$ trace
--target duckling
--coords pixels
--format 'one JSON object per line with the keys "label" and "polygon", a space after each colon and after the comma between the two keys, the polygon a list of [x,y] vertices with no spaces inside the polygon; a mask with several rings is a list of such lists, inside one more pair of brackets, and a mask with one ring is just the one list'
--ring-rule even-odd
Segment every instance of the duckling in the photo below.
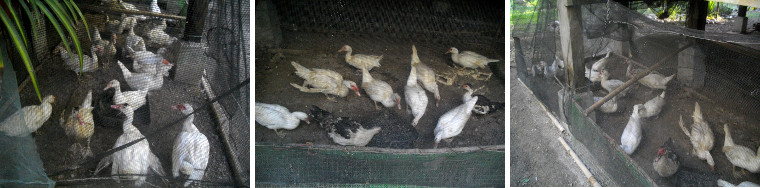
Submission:
{"label": "duckling", "polygon": [[[757,154],[760,154],[760,148],[758,148],[758,152],[756,152],[751,149],[734,143],[732,138],[727,124],[724,124],[724,130],[725,134],[724,145],[722,150],[733,166],[734,168],[738,166],[738,167],[749,170],[750,172],[755,173],[760,172],[760,156]],[[734,169],[733,173],[736,178],[736,172]]]}
{"label": "duckling", "polygon": [[666,89],[666,84],[673,78],[674,78],[675,74],[671,75],[672,76],[665,77],[659,74],[652,73],[638,80],[641,84],[650,88],[655,89]]}
{"label": "duckling", "polygon": [[641,141],[642,137],[642,123],[640,120],[639,109],[641,105],[637,104],[638,105],[634,105],[632,113],[621,137],[621,143],[620,147],[628,154],[631,155],[637,148]]}
{"label": "duckling", "polygon": [[641,111],[639,112],[643,118],[647,118],[660,114],[661,110],[665,103],[665,98],[664,100],[665,95],[665,91],[663,91],[660,95],[648,101],[644,104],[642,109],[638,109]]}
{"label": "duckling", "polygon": [[662,177],[667,177],[671,176],[676,173],[680,165],[677,159],[677,155],[673,149],[673,143],[672,138],[669,138],[663,145],[658,148],[658,151],[653,162],[653,166],[656,172]]}
{"label": "duckling", "polygon": [[[476,113],[476,114],[483,115],[494,112],[505,107],[505,104],[501,102],[497,102],[491,101],[484,96],[482,95],[474,95],[474,96],[479,98],[479,99],[476,103],[472,111]],[[472,92],[473,94],[472,85],[468,83],[465,84],[460,87],[468,91],[463,95],[463,102],[467,102],[468,101],[473,97]]]}
{"label": "duckling", "polygon": [[310,118],[319,123],[321,127],[325,129],[328,133],[328,136],[333,139],[334,142],[341,145],[365,146],[371,141],[375,134],[379,133],[382,128],[378,126],[371,127],[363,125],[360,123],[348,117],[337,117],[326,111],[312,104]]}
{"label": "duckling", "polygon": [[695,110],[693,114],[693,123],[690,132],[685,128],[682,115],[679,120],[679,125],[684,133],[689,137],[693,147],[692,152],[694,154],[699,158],[706,161],[710,167],[711,170],[714,170],[714,161],[709,151],[713,148],[714,138],[713,133],[709,126],[705,121],[702,114],[701,109],[698,103],[699,102],[695,102]]}

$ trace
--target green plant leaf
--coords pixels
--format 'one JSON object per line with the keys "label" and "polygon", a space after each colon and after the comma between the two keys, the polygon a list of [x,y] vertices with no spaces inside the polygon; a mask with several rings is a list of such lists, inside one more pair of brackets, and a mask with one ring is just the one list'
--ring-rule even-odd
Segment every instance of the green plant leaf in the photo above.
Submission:
{"label": "green plant leaf", "polygon": [[[32,31],[32,35],[33,33],[31,40],[34,40],[38,38],[38,34],[36,29],[34,29],[34,25],[36,25],[34,20],[34,16],[28,7],[26,2],[23,0],[19,0],[19,4],[21,4],[21,5],[28,17],[30,22],[33,26]],[[29,46],[28,44],[27,42],[27,46]]]}
{"label": "green plant leaf", "polygon": [[[87,31],[90,31],[86,19],[76,4],[76,3],[71,0],[65,0],[66,4],[70,6],[69,9],[73,8],[73,10],[72,11],[79,15]],[[86,32],[88,36],[88,38],[92,38],[91,37],[89,32]]]}
{"label": "green plant leaf", "polygon": [[[42,102],[42,98],[39,89],[34,71],[33,65],[31,61],[25,45],[24,46],[23,41],[17,30],[11,25],[11,21],[5,11],[0,11],[0,18],[5,26],[15,46],[19,53],[28,72],[36,93],[40,102]],[[10,6],[10,4],[7,5]]]}
{"label": "green plant leaf", "polygon": [[23,40],[25,45],[29,47],[29,43],[26,36],[25,35],[25,30],[24,32],[22,25],[21,27],[22,22],[19,20],[18,16],[15,12],[13,8],[9,6],[11,5],[10,0],[5,0],[5,4],[9,5],[8,9],[7,9],[10,14],[15,22],[16,25]]}
{"label": "green plant leaf", "polygon": [[[83,55],[78,37],[75,30],[73,29],[71,20],[67,20],[66,17],[65,12],[61,9],[60,4],[57,3],[56,0],[46,0],[46,1],[55,14],[60,20],[59,20],[66,30],[68,31],[77,50],[77,53],[79,58],[80,70],[79,74],[83,73]],[[52,15],[48,17],[52,17]],[[39,1],[38,4],[40,4]]]}

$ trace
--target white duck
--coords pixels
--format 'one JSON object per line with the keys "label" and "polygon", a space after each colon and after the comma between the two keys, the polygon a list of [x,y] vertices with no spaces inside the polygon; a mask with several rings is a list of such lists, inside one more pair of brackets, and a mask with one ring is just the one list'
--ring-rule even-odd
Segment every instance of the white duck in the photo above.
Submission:
{"label": "white duck", "polygon": [[199,181],[203,179],[209,158],[209,142],[206,136],[198,130],[196,126],[193,123],[194,117],[192,105],[185,103],[187,104],[180,104],[172,107],[173,109],[178,110],[185,115],[189,115],[183,122],[183,128],[174,143],[172,158],[172,174],[176,179],[181,173],[189,176],[184,185],[186,187],[193,181]]}
{"label": "white duck", "polygon": [[[614,96],[613,98],[602,104],[598,109],[604,113],[614,113],[619,112],[624,109],[620,108],[619,109],[618,101],[617,103],[618,96]],[[604,97],[594,97],[594,102],[596,102],[602,99]]]}
{"label": "white duck", "polygon": [[605,57],[602,58],[595,62],[590,69],[586,67],[586,69],[585,74],[588,79],[593,82],[600,82],[601,80],[600,72],[605,69],[606,65],[610,60],[609,58],[610,52],[608,52]]}
{"label": "white duck", "polygon": [[675,74],[671,75],[672,76],[664,77],[665,76],[658,74],[652,73],[638,80],[641,84],[650,88],[655,89],[666,89],[666,84],[673,78],[674,78]]}
{"label": "white duck", "polygon": [[125,66],[119,61],[116,62],[120,67],[122,71],[124,77],[127,83],[132,89],[149,91],[153,90],[157,90],[161,88],[163,84],[163,74],[157,73],[133,73]]}
{"label": "white duck", "polygon": [[160,25],[157,26],[149,31],[148,32],[146,36],[147,42],[146,42],[148,46],[157,47],[162,47],[171,45],[173,42],[177,41],[177,38],[169,35],[164,31],[166,28],[166,21],[162,20]]}
{"label": "white duck", "polygon": [[757,152],[751,149],[744,146],[738,145],[734,143],[727,124],[724,124],[724,130],[725,134],[724,145],[722,150],[733,166],[742,168],[754,173],[760,172],[760,148],[758,148]]}
{"label": "white duck", "polygon": [[142,73],[157,73],[158,70],[165,78],[169,75],[168,71],[174,66],[170,63],[164,57],[167,52],[167,48],[160,48],[155,54],[149,51],[134,51],[129,47],[127,47],[128,53],[132,54],[133,60],[133,67],[135,72]]}
{"label": "white duck", "polygon": [[693,114],[693,123],[691,127],[691,131],[689,131],[685,128],[682,115],[679,120],[679,125],[684,133],[689,137],[692,144],[693,148],[691,153],[695,155],[699,158],[706,161],[712,170],[714,170],[714,161],[709,151],[713,148],[714,140],[713,132],[712,131],[707,123],[704,119],[699,104],[695,101],[695,110]]}
{"label": "white duck", "polygon": [[346,97],[349,91],[349,89],[354,91],[357,96],[361,96],[358,88],[355,82],[343,79],[342,75],[332,70],[315,68],[313,69],[309,69],[295,62],[291,62],[291,64],[296,70],[296,74],[301,78],[305,79],[303,85],[298,85],[294,83],[289,83],[294,87],[298,89],[302,92],[311,93],[324,93],[329,100],[334,100],[327,95],[329,94],[341,97]]}
{"label": "white duck", "polygon": [[[405,99],[408,107],[407,109],[411,108],[411,111],[414,117],[412,122],[412,126],[416,126],[419,121],[424,114],[427,106],[428,100],[427,96],[424,89],[418,84],[417,80],[417,75],[415,66],[411,66],[411,70],[405,87]],[[412,60],[412,64],[414,64],[414,60]]]}
{"label": "white duck", "polygon": [[352,55],[352,49],[349,45],[345,45],[337,52],[346,52],[345,59],[346,62],[354,67],[358,69],[360,69],[364,67],[368,70],[370,70],[376,67],[380,67],[380,61],[382,60],[383,56],[383,55],[378,56],[376,55],[372,55],[358,54]]}
{"label": "white duck", "polygon": [[437,148],[438,144],[441,140],[447,140],[447,143],[451,141],[453,137],[459,135],[469,119],[473,109],[479,97],[473,97],[468,101],[447,112],[440,117],[435,129],[434,128],[435,141],[434,148]]}
{"label": "white duck", "polygon": [[[98,164],[94,174],[97,174],[107,166],[112,165],[111,170],[111,174],[118,183],[120,179],[138,180],[133,185],[140,186],[145,182],[147,176],[144,176],[151,170],[161,176],[165,176],[163,168],[159,160],[151,151],[149,145],[148,140],[144,139],[130,146],[120,150],[102,159]],[[117,104],[110,107],[119,110],[126,115],[123,125],[123,134],[117,138],[116,142],[113,148],[116,148],[133,141],[144,137],[137,128],[132,125],[134,109],[127,104]],[[120,178],[116,176],[121,174],[137,174],[135,175],[125,175]]]}
{"label": "white duck", "polygon": [[134,28],[130,26],[128,34],[125,40],[124,46],[122,52],[127,52],[125,53],[127,57],[131,57],[135,56],[130,52],[134,52],[147,51],[144,40],[142,37],[138,36],[134,33]]}
{"label": "white duck", "polygon": [[260,103],[256,102],[255,105],[255,121],[263,126],[268,128],[274,130],[279,137],[284,137],[283,133],[278,132],[278,129],[283,129],[292,130],[296,128],[300,124],[300,120],[309,123],[308,115],[302,112],[297,111],[292,113],[286,108],[282,106],[276,104],[272,104]]}
{"label": "white duck", "polygon": [[416,68],[417,80],[422,84],[423,88],[430,92],[434,94],[434,97],[436,101],[436,107],[439,106],[440,97],[439,90],[437,85],[436,76],[434,70],[422,63],[418,57],[416,48],[413,44],[412,48],[413,52],[412,59],[412,67]]}
{"label": "white duck", "polygon": [[[624,84],[624,82],[619,80],[610,80],[609,77],[609,72],[606,70],[602,70],[600,73],[601,82],[601,86],[606,90],[609,92],[613,91]],[[627,94],[630,89],[630,86],[619,93],[617,96],[623,97]]]}
{"label": "white duck", "polygon": [[451,57],[452,61],[464,67],[475,69],[480,68],[485,68],[486,65],[491,62],[499,62],[499,59],[490,59],[486,57],[471,51],[463,51],[460,53],[458,49],[452,46],[446,53],[451,53]]}
{"label": "white duck", "polygon": [[760,185],[749,181],[744,181],[740,183],[737,185],[735,185],[731,183],[721,179],[718,179],[717,181],[717,185],[721,187],[760,187]]}
{"label": "white duck", "polygon": [[397,105],[399,110],[401,109],[400,100],[400,95],[394,93],[391,86],[387,83],[383,81],[373,79],[366,68],[362,67],[362,83],[361,87],[373,101],[377,110],[380,110],[376,102],[380,102],[386,107],[391,107]]}
{"label": "white duck", "polygon": [[644,107],[638,110],[641,112],[639,112],[642,118],[648,118],[656,115],[660,113],[665,103],[665,98],[664,100],[665,95],[665,91],[664,90],[661,94],[654,98],[646,102],[643,106]]}
{"label": "white duck", "polygon": [[[32,105],[23,107],[21,110],[16,111],[13,115],[2,122],[0,122],[0,132],[2,132],[9,136],[15,137],[18,136],[25,136],[34,132],[42,126],[49,118],[52,113],[52,107],[51,103],[55,103],[55,98],[52,94],[45,97],[40,105]],[[21,124],[15,122],[21,122],[22,118],[25,123]]]}
{"label": "white duck", "polygon": [[146,98],[148,91],[144,90],[130,91],[122,92],[120,86],[120,82],[115,79],[110,81],[107,85],[107,87],[103,89],[104,91],[114,87],[115,92],[113,98],[113,104],[121,104],[128,103],[133,109],[137,109],[143,106],[146,102]]}
{"label": "white duck", "polygon": [[91,53],[92,57],[85,55],[82,56],[83,60],[81,70],[80,67],[78,55],[74,54],[70,54],[65,48],[61,46],[57,46],[54,51],[54,53],[59,53],[65,64],[67,69],[73,71],[77,73],[84,72],[92,72],[98,69],[98,65],[97,61],[98,61],[97,53],[103,50],[97,46],[91,46]]}
{"label": "white duck", "polygon": [[634,105],[632,113],[621,137],[621,143],[620,147],[629,155],[633,153],[637,148],[641,141],[642,137],[642,122],[640,121],[640,117],[638,113],[641,105],[640,104]]}

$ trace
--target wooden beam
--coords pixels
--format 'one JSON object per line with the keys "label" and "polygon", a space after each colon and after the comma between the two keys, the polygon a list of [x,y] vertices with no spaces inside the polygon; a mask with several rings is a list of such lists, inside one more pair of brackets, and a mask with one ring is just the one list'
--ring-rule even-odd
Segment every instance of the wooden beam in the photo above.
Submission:
{"label": "wooden beam", "polygon": [[686,19],[686,27],[699,30],[705,30],[706,21],[707,15],[708,2],[704,0],[689,0],[689,5],[687,14]]}
{"label": "wooden beam", "polygon": [[710,0],[710,1],[727,3],[732,4],[740,5],[744,6],[748,6],[753,7],[760,8],[760,1],[756,0]]}
{"label": "wooden beam", "polygon": [[645,71],[638,74],[631,79],[627,81],[621,86],[617,88],[585,110],[584,111],[584,115],[588,116],[592,111],[599,107],[606,102],[640,79],[647,75],[652,71],[658,68],[663,64],[669,59],[675,56],[682,51],[692,46],[694,44],[690,44],[681,48],[662,59],[651,67]]}
{"label": "wooden beam", "polygon": [[119,9],[102,6],[91,6],[89,5],[83,4],[81,5],[76,5],[84,10],[86,10],[100,12],[117,13],[121,13],[131,15],[141,15],[157,17],[177,20],[184,21],[186,20],[186,17],[173,15],[163,14],[145,11],[138,11],[123,9]]}
{"label": "wooden beam", "polygon": [[209,6],[209,0],[195,0],[189,2],[188,10],[187,15],[188,18],[184,33],[184,37],[183,39],[188,41],[195,42],[200,42],[203,35],[204,27],[207,13],[207,9]]}
{"label": "wooden beam", "polygon": [[566,69],[567,83],[574,92],[576,88],[581,88],[582,79],[585,79],[584,72],[584,57],[583,32],[581,16],[581,6],[569,6],[570,0],[558,0],[558,13],[560,29],[561,50],[564,55],[564,62],[566,62]]}

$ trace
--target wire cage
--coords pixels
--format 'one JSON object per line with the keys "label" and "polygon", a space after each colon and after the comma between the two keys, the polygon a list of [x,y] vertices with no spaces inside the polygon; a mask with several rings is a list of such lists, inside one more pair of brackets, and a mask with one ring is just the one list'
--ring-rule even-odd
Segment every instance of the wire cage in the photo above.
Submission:
{"label": "wire cage", "polygon": [[[0,153],[4,159],[0,164],[0,186],[37,185],[48,187],[59,185],[93,187],[146,184],[163,187],[183,186],[186,182],[202,186],[240,186],[250,184],[249,105],[249,31],[250,7],[248,1],[190,0],[140,0],[106,1],[75,1],[87,23],[78,20],[74,26],[83,51],[85,68],[98,67],[79,75],[72,70],[79,65],[75,53],[66,50],[53,25],[39,16],[36,23],[25,23],[40,34],[32,42],[32,55],[41,94],[55,96],[55,103],[40,112],[50,114],[35,134],[10,135],[0,134],[4,144],[12,144],[16,150]],[[26,70],[14,63],[10,70],[15,72],[15,79],[3,79],[3,84],[18,84],[19,97],[9,101],[20,102],[20,106],[40,105],[33,87],[28,86]],[[197,179],[182,171],[175,178],[180,162],[176,156],[188,156],[177,151],[207,153],[207,163],[197,157],[185,162],[201,173]],[[125,176],[123,171],[116,170],[117,166],[124,167],[125,157],[140,164],[155,163],[142,173]],[[87,132],[87,124],[91,124],[91,136],[74,138],[75,133]],[[41,180],[24,179],[21,173],[36,174]],[[88,93],[92,93],[90,108],[84,104]],[[207,140],[206,150],[201,141],[191,142],[179,139]],[[153,155],[155,159],[141,161],[140,157]],[[6,128],[14,125],[6,121],[0,127]],[[12,87],[3,87],[3,92],[12,91]],[[93,155],[85,155],[88,147]],[[128,152],[143,153],[131,156]],[[124,98],[118,98],[116,93],[121,93]],[[90,113],[79,109],[91,109]],[[120,106],[115,101],[124,101]],[[6,72],[10,63],[6,62]],[[145,102],[140,102],[142,94]],[[15,122],[22,125],[25,121]],[[186,121],[192,116],[193,121]]]}
{"label": "wire cage", "polygon": [[[423,185],[432,186],[454,185],[465,186],[499,186],[504,184],[504,110],[480,116],[473,114],[460,134],[450,142],[442,142],[434,149],[434,130],[439,118],[448,111],[462,104],[463,84],[470,83],[475,92],[495,102],[504,102],[504,36],[505,22],[503,4],[480,1],[433,1],[258,1],[256,8],[256,75],[255,94],[257,103],[278,104],[293,112],[314,113],[310,111],[312,104],[338,117],[346,117],[369,127],[380,126],[381,130],[364,146],[342,146],[333,141],[315,119],[310,119],[310,124],[302,123],[292,130],[280,129],[281,138],[275,131],[256,123],[256,186],[280,185],[363,184]],[[304,80],[295,73],[293,62],[309,69],[330,69],[361,87],[362,71],[346,63],[346,52],[337,52],[345,45],[350,46],[353,54],[382,55],[379,66],[367,71],[373,78],[388,83],[394,92],[404,97],[404,86],[411,70],[410,65],[413,44],[416,49],[421,62],[435,71],[440,97],[438,107],[433,93],[426,93],[428,101],[427,109],[417,125],[411,126],[413,117],[403,109],[408,105],[405,99],[401,99],[401,110],[397,106],[376,108],[363,89],[357,94],[350,92],[345,97],[303,92],[291,85],[301,86]],[[500,61],[478,69],[462,69],[450,60],[451,54],[445,54],[452,46],[462,51],[472,51]],[[435,155],[422,150],[438,150]],[[478,149],[457,151],[471,146]]]}
{"label": "wire cage", "polygon": [[[760,42],[755,34],[735,34],[689,29],[677,23],[671,23],[639,13],[640,3],[621,4],[614,1],[574,5],[581,16],[572,19],[580,20],[583,39],[583,57],[586,74],[575,79],[581,82],[573,92],[566,83],[568,65],[553,66],[566,56],[561,50],[558,18],[557,1],[550,0],[527,4],[513,4],[513,15],[523,16],[513,20],[512,33],[518,76],[552,112],[565,122],[572,136],[573,149],[590,152],[590,156],[581,157],[604,186],[716,186],[719,179],[735,183],[758,180],[756,174],[734,174],[729,158],[738,156],[726,148],[724,142],[730,134],[734,144],[754,150],[760,143],[753,135],[758,135],[756,124],[760,96],[758,91],[758,71],[752,62],[758,62],[757,52]],[[712,147],[708,149],[714,163],[714,172],[706,160],[697,156],[690,137],[707,134],[694,133],[695,107],[698,102],[703,120],[712,133]],[[655,161],[661,146],[667,151],[675,153],[680,166],[674,175],[662,175]],[[638,119],[641,138],[638,144],[625,144],[634,139],[623,136],[636,131],[625,131],[636,124],[633,119]],[[622,84],[632,84],[622,92],[607,90],[612,79]],[[601,81],[600,71],[609,73],[608,79]],[[601,68],[593,66],[597,62],[606,62]],[[657,73],[661,78],[643,76]],[[661,97],[663,102],[648,102]],[[624,147],[635,148],[628,154]],[[590,108],[597,102],[601,107]],[[683,128],[678,124],[683,119]],[[665,142],[672,138],[672,143]]]}

